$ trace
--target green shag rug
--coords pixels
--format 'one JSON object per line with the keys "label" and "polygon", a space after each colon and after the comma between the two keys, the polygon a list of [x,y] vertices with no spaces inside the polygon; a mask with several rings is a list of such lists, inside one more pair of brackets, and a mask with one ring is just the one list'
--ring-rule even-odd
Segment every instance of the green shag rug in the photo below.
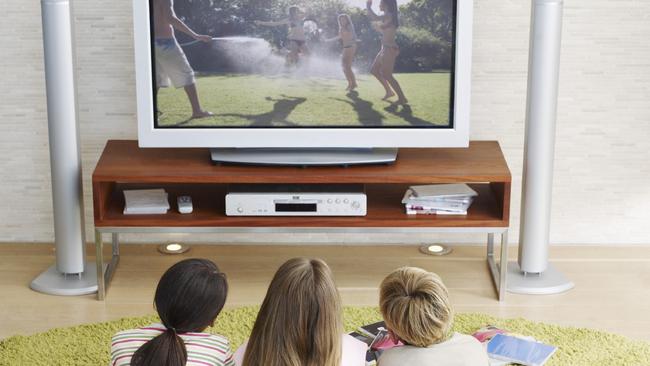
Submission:
{"label": "green shag rug", "polygon": [[[532,336],[541,341],[558,346],[558,350],[546,365],[650,365],[650,343],[632,340],[625,337],[595,330],[580,328],[563,327],[534,322],[523,319],[502,319],[476,313],[456,314],[454,330],[463,333],[470,334],[477,329],[489,323],[516,333]],[[107,365],[109,361],[110,338],[116,331],[143,326],[158,320],[154,315],[145,317],[129,318],[109,322],[55,329],[31,336],[16,336],[0,341],[0,365],[67,365]],[[217,324],[208,332],[216,332],[229,338],[234,350],[248,337],[259,307],[243,307],[224,311],[218,318]],[[358,326],[381,320],[377,308],[371,307],[346,307],[344,314],[346,330],[351,332]]]}

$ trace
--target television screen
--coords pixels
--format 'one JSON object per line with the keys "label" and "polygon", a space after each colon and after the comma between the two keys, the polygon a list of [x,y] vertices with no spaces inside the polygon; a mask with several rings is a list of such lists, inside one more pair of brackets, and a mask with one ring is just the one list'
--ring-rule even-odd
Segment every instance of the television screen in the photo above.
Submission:
{"label": "television screen", "polygon": [[154,128],[409,128],[453,128],[456,0],[219,0],[149,0],[154,94]]}

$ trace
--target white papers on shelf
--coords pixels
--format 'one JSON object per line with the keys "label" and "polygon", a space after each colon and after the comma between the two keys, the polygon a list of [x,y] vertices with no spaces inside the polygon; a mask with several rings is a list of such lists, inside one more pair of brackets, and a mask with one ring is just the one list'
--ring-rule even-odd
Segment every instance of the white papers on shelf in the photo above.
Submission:
{"label": "white papers on shelf", "polygon": [[170,207],[168,199],[168,195],[164,189],[144,189],[140,190],[127,190],[123,191],[125,199],[124,215],[135,214],[166,214]]}
{"label": "white papers on shelf", "polygon": [[410,189],[412,192],[415,199],[433,199],[456,198],[474,197],[478,195],[477,192],[472,189],[466,184],[461,183],[459,184],[437,184],[425,185],[411,186]]}
{"label": "white papers on shelf", "polygon": [[478,194],[466,184],[436,184],[432,185],[427,185],[411,186],[405,193],[402,202],[405,206],[406,214],[425,214],[448,215],[466,215],[468,210],[474,199]]}
{"label": "white papers on shelf", "polygon": [[406,213],[410,215],[420,214],[433,215],[467,215],[467,210],[433,210],[412,208],[406,207]]}

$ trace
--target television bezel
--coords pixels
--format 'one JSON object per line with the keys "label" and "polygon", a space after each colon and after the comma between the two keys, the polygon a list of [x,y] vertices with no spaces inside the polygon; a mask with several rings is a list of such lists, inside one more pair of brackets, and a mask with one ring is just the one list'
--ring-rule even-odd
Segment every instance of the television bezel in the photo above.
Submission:
{"label": "television bezel", "polygon": [[140,147],[197,147],[220,148],[376,148],[405,147],[468,147],[469,141],[471,83],[473,0],[455,0],[456,10],[453,104],[453,122],[451,128],[412,127],[404,128],[388,127],[357,128],[347,127],[291,128],[176,128],[155,128],[152,68],[152,51],[149,0],[133,0],[134,43],[137,103],[138,138]]}

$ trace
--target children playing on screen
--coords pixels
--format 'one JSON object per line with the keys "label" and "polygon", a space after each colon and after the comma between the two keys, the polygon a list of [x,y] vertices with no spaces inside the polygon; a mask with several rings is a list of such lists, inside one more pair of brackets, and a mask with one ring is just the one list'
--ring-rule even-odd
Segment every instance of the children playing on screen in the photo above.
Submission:
{"label": "children playing on screen", "polygon": [[338,17],[339,32],[338,36],[324,40],[328,42],[339,40],[342,42],[342,58],[341,63],[343,71],[348,83],[346,90],[351,91],[358,87],[357,86],[355,75],[352,69],[352,65],[357,49],[357,37],[354,25],[349,15],[347,14],[340,14]]}
{"label": "children playing on screen", "polygon": [[287,65],[293,65],[297,64],[301,55],[309,55],[309,50],[306,44],[306,37],[304,27],[306,17],[303,11],[298,6],[292,6],[288,8],[289,14],[288,18],[278,21],[262,21],[256,20],[254,24],[258,25],[272,27],[285,25],[289,25],[289,31],[287,36],[289,53],[287,56]]}
{"label": "children playing on screen", "polygon": [[365,366],[366,344],[343,333],[341,301],[330,270],[326,263],[318,259],[295,258],[287,261],[277,271],[269,287],[256,320],[249,341],[236,351],[235,358],[238,365],[249,366]]}
{"label": "children playing on screen", "polygon": [[380,285],[380,310],[390,334],[394,342],[401,341],[405,345],[391,348],[383,352],[378,361],[379,366],[426,366],[435,365],[462,366],[488,366],[489,362],[486,352],[480,343],[472,336],[450,332],[453,319],[453,314],[446,287],[436,274],[415,267],[405,267],[396,270],[387,276]]}
{"label": "children playing on screen", "polygon": [[409,104],[405,96],[398,81],[395,78],[393,74],[396,59],[400,52],[399,47],[396,42],[396,35],[399,24],[398,17],[398,8],[396,0],[380,0],[380,10],[384,13],[378,16],[372,9],[372,0],[368,0],[366,4],[368,16],[372,22],[378,22],[375,29],[382,34],[381,48],[374,61],[371,67],[371,72],[378,80],[385,89],[385,96],[381,99],[388,100],[397,94],[398,99],[394,104]]}
{"label": "children playing on screen", "polygon": [[113,336],[111,348],[111,366],[207,366],[235,366],[228,340],[222,336],[202,333],[207,327],[212,325],[225,304],[228,288],[226,277],[213,262],[205,259],[188,259],[177,263],[168,269],[161,278],[157,287],[154,300],[155,308],[160,318],[161,323],[119,332]]}
{"label": "children playing on screen", "polygon": [[160,87],[168,87],[170,84],[177,88],[184,88],[190,102],[192,110],[192,118],[200,118],[212,116],[211,112],[202,109],[199,100],[193,71],[183,51],[175,38],[174,29],[178,30],[197,40],[204,42],[213,41],[210,36],[197,34],[175,15],[173,4],[173,0],[153,0],[153,6],[155,50],[156,93]]}

